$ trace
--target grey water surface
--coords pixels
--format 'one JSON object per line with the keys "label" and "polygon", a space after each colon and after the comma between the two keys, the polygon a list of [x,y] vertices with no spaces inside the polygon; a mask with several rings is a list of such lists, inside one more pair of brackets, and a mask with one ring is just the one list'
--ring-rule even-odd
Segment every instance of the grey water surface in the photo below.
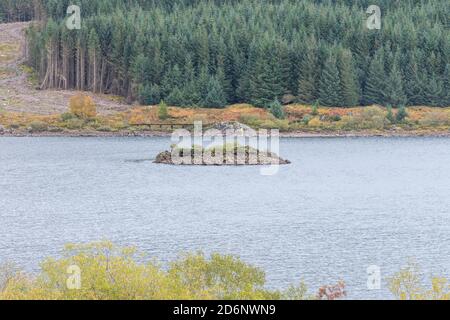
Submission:
{"label": "grey water surface", "polygon": [[[321,285],[345,280],[350,298],[392,298],[386,285],[386,279],[410,261],[417,262],[426,276],[450,274],[450,138],[337,138],[281,139],[281,156],[292,161],[292,165],[280,167],[279,173],[273,176],[262,176],[258,167],[178,167],[152,164],[152,158],[171,145],[170,138],[0,138],[0,262],[15,262],[31,272],[39,270],[39,262],[46,257],[59,255],[64,244],[70,242],[86,242],[107,239],[121,245],[135,245],[152,257],[158,257],[163,263],[175,258],[182,252],[191,251],[230,253],[266,270],[269,288],[282,288],[303,279],[313,292]],[[383,279],[381,290],[367,290],[367,268],[372,265],[380,266]]]}

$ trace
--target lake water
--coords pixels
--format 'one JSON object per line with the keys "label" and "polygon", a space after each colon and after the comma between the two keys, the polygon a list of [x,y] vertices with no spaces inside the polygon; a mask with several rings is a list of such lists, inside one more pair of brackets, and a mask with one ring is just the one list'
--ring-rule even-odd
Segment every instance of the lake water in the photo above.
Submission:
{"label": "lake water", "polygon": [[371,291],[367,289],[367,266],[379,265],[384,280],[412,260],[418,263],[426,275],[450,276],[450,138],[390,138],[282,139],[281,156],[292,161],[292,165],[282,167],[276,176],[261,176],[258,167],[178,167],[153,164],[151,160],[160,152],[170,146],[170,138],[0,138],[0,262],[13,261],[31,271],[38,270],[40,260],[48,256],[57,256],[65,243],[108,239],[122,245],[134,245],[165,262],[185,251],[232,253],[266,270],[269,287],[279,288],[304,280],[314,292],[320,285],[334,283],[341,279],[346,281],[350,298],[392,298],[384,282],[381,290]]}

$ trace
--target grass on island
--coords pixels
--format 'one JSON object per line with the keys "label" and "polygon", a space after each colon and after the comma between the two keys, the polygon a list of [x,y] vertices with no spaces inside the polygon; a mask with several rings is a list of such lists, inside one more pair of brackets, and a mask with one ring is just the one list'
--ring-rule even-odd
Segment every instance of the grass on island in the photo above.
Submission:
{"label": "grass on island", "polygon": [[[330,133],[362,132],[369,134],[374,134],[390,132],[399,133],[419,133],[450,132],[450,108],[422,107],[411,107],[403,109],[389,108],[378,106],[343,108],[320,107],[295,104],[283,107],[283,113],[284,119],[278,119],[269,110],[255,107],[245,104],[233,105],[223,109],[189,108],[169,107],[162,105],[164,109],[160,106],[144,106],[134,107],[124,112],[118,112],[106,115],[97,114],[95,105],[90,97],[81,94],[73,97],[66,113],[51,115],[37,115],[29,113],[19,113],[0,111],[0,124],[5,128],[23,132],[69,132],[73,131],[96,132],[112,132],[125,131],[136,132],[156,130],[160,131],[165,129],[152,127],[144,124],[181,124],[191,124],[195,121],[202,121],[207,124],[230,121],[237,121],[256,129],[278,129],[282,132]],[[82,110],[92,109],[88,112]]]}
{"label": "grass on island", "polygon": [[[0,300],[173,300],[177,299],[214,300],[220,299],[255,300],[304,300],[308,299],[331,300],[344,298],[346,294],[345,283],[341,281],[334,285],[321,286],[315,293],[310,292],[304,283],[281,290],[267,289],[265,272],[259,268],[244,262],[236,256],[213,254],[208,257],[201,253],[183,255],[165,266],[153,259],[147,259],[144,254],[132,247],[118,247],[109,242],[100,242],[83,245],[68,244],[60,258],[47,258],[41,264],[41,271],[35,275],[28,274],[11,264],[0,266]],[[450,300],[450,281],[444,278],[432,278],[430,286],[425,285],[417,267],[411,263],[387,280],[393,298],[405,300]]]}

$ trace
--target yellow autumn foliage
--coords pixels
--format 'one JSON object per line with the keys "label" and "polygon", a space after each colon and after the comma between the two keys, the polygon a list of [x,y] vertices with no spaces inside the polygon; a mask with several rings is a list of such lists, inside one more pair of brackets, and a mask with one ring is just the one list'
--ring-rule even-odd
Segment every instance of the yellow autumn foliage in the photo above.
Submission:
{"label": "yellow autumn foliage", "polygon": [[431,285],[428,287],[423,284],[422,276],[417,266],[413,264],[411,264],[402,269],[391,278],[389,280],[389,289],[396,298],[400,300],[450,300],[450,283],[448,279],[440,277],[431,277]]}
{"label": "yellow autumn foliage", "polygon": [[308,122],[308,126],[316,128],[321,127],[323,123],[322,122],[319,118],[315,117]]}
{"label": "yellow autumn foliage", "polygon": [[[211,109],[168,107],[170,117],[162,122],[191,124],[195,121],[200,120],[207,124],[217,123],[227,121],[237,121],[248,125],[254,128],[279,129],[283,131],[322,131],[331,132],[350,131],[379,132],[384,130],[388,133],[395,132],[402,132],[414,134],[432,134],[438,131],[446,134],[450,128],[450,108],[416,107],[407,107],[408,116],[403,122],[392,123],[388,118],[388,110],[380,106],[345,108],[318,107],[316,116],[312,115],[312,108],[304,105],[291,105],[285,107],[286,120],[275,120],[268,110],[245,105],[234,105],[221,109]],[[70,113],[45,115],[9,111],[0,109],[0,126],[8,129],[12,129],[18,133],[27,131],[37,121],[45,123],[49,131],[63,130],[72,128],[92,130],[109,127],[115,130],[151,130],[147,127],[139,125],[145,123],[161,123],[157,107],[133,107],[125,111],[109,112],[102,115],[97,115],[95,104],[91,97],[79,94],[70,99]],[[81,121],[70,121],[67,116],[74,115],[83,122],[82,126],[78,125]],[[95,117],[95,123],[84,120],[90,120]],[[394,108],[393,115],[397,114],[398,110]]]}
{"label": "yellow autumn foliage", "polygon": [[70,98],[69,106],[70,108],[70,112],[78,117],[82,119],[87,119],[94,118],[97,114],[96,106],[93,100],[90,96],[79,94]]}
{"label": "yellow autumn foliage", "polygon": [[[266,289],[265,273],[261,269],[245,263],[235,256],[214,254],[208,257],[201,253],[183,255],[164,267],[155,260],[148,260],[146,256],[133,247],[118,247],[107,241],[81,245],[71,244],[66,246],[60,258],[47,258],[41,265],[41,272],[35,275],[29,275],[12,265],[0,266],[0,300],[268,300],[291,300],[322,299],[321,290],[332,297],[337,293],[345,292],[345,284],[341,282],[333,286],[322,286],[317,296],[310,295],[305,284],[289,287],[284,291]],[[401,270],[388,280],[389,288],[395,299],[406,300],[450,300],[450,283],[448,279],[436,277],[431,279],[431,285],[426,286],[418,269],[414,264]],[[74,281],[74,270],[78,270],[78,286],[73,287]]]}
{"label": "yellow autumn foliage", "polygon": [[[4,268],[0,272],[0,300],[33,299],[46,300],[50,299],[67,300],[140,300],[207,299],[280,299],[282,293],[265,289],[265,273],[233,256],[214,254],[208,259],[201,253],[184,255],[172,263],[165,269],[155,261],[143,262],[146,258],[134,248],[124,247],[118,247],[109,242],[101,242],[84,245],[67,245],[61,259],[46,259],[41,266],[41,273],[33,277],[10,268]],[[72,265],[80,269],[80,284],[79,288],[74,289],[67,285],[71,277],[70,269]]]}

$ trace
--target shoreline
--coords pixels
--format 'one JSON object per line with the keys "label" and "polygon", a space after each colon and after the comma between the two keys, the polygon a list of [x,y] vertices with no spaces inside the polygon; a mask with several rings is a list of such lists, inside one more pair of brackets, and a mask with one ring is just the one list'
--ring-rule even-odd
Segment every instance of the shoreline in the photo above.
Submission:
{"label": "shoreline", "polygon": [[[392,138],[399,137],[450,137],[450,131],[432,131],[428,132],[420,131],[381,131],[377,132],[365,131],[326,132],[315,132],[294,131],[290,132],[280,132],[280,138],[347,138],[392,137]],[[28,138],[51,137],[80,137],[103,138],[126,137],[162,137],[170,137],[172,133],[161,131],[144,131],[140,132],[128,131],[106,132],[89,131],[69,131],[65,132],[0,132],[0,138],[16,137]]]}

